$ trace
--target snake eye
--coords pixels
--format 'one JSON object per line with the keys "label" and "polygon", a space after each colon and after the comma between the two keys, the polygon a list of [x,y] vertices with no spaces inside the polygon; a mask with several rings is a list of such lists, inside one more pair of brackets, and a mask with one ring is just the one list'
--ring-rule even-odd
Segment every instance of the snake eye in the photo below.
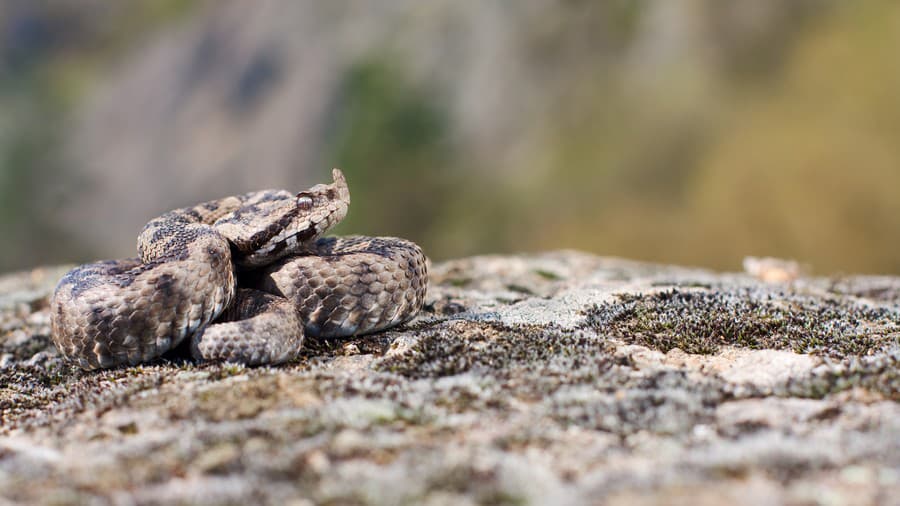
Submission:
{"label": "snake eye", "polygon": [[313,202],[312,198],[303,192],[297,194],[296,203],[297,207],[304,211],[309,211],[313,206]]}

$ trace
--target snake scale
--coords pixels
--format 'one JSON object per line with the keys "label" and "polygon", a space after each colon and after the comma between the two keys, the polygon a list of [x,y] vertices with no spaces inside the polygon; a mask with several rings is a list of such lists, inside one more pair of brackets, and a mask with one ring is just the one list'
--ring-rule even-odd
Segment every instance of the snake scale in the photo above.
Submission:
{"label": "snake scale", "polygon": [[342,337],[376,332],[410,320],[422,308],[427,288],[426,258],[420,247],[407,240],[391,237],[323,237],[324,233],[345,217],[350,202],[349,189],[341,170],[333,169],[333,183],[317,185],[296,195],[284,190],[266,190],[223,198],[168,212],[146,224],[138,238],[139,257],[86,264],[73,269],[60,280],[51,299],[51,336],[63,356],[87,370],[151,361],[189,338],[191,355],[198,360],[234,361],[252,365],[281,363],[298,357],[304,336]]}

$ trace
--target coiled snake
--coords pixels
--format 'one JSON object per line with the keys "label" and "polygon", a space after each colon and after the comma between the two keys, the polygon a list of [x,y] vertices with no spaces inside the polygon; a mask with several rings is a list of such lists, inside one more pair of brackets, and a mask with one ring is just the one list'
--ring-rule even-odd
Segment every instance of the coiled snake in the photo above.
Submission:
{"label": "coiled snake", "polygon": [[149,222],[138,236],[138,258],[105,261],[79,266],[62,277],[51,299],[51,331],[53,341],[63,355],[86,370],[151,361],[190,337],[190,352],[196,359],[234,361],[250,365],[282,363],[298,357],[304,336],[339,337],[371,333],[408,321],[422,308],[427,286],[426,259],[420,247],[400,238],[351,236],[322,238],[323,234],[346,216],[350,200],[346,180],[338,168],[333,170],[333,184],[320,184],[296,195],[283,190],[268,190],[223,198],[167,213]]}

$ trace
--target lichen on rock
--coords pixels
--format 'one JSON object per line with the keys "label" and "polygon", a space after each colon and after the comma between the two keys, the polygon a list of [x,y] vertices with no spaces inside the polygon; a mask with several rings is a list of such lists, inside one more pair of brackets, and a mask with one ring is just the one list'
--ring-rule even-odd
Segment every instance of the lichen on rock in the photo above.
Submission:
{"label": "lichen on rock", "polygon": [[46,298],[64,269],[43,269],[0,278],[0,499],[16,503],[158,503],[507,504],[660,503],[689,498],[694,502],[746,504],[775,503],[885,503],[900,492],[900,277],[799,278],[785,283],[764,283],[747,276],[597,257],[573,251],[532,255],[475,257],[434,264],[426,307],[413,322],[384,333],[345,340],[308,340],[302,361],[283,366],[252,368],[227,364],[197,364],[177,355],[139,366],[87,373],[64,363],[50,341]]}

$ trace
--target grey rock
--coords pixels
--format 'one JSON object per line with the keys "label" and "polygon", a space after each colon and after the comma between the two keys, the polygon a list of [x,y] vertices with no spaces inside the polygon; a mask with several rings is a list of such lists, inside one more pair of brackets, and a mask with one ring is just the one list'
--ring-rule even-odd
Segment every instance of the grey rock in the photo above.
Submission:
{"label": "grey rock", "polygon": [[474,257],[433,265],[427,307],[412,323],[384,333],[341,341],[309,340],[302,361],[281,367],[200,364],[175,356],[141,366],[86,373],[63,362],[49,340],[47,298],[62,267],[0,277],[0,500],[15,503],[106,504],[307,504],[328,503],[353,504],[891,504],[900,494],[900,277],[797,278],[784,283],[766,283],[745,275],[645,264],[566,251],[532,255]]}

